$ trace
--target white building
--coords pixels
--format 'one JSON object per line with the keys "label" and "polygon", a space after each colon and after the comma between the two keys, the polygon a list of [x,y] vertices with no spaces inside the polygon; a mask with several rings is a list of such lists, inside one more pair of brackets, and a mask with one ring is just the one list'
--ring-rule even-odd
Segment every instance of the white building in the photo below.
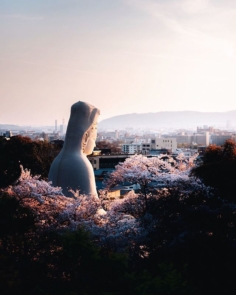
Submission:
{"label": "white building", "polygon": [[210,142],[210,136],[209,132],[205,132],[205,134],[198,134],[192,135],[192,143],[196,143],[198,145],[209,146]]}
{"label": "white building", "polygon": [[3,137],[4,136],[7,138],[9,138],[13,136],[13,132],[9,130],[8,130],[4,133]]}
{"label": "white building", "polygon": [[122,152],[125,153],[129,154],[133,154],[141,152],[142,148],[142,145],[137,143],[133,143],[131,144],[123,144],[122,147]]}
{"label": "white building", "polygon": [[104,139],[110,139],[117,140],[119,137],[119,133],[116,129],[115,131],[111,131],[99,132],[99,135]]}
{"label": "white building", "polygon": [[157,138],[151,139],[151,143],[150,148],[153,150],[164,149],[171,150],[171,152],[175,152],[175,151],[177,148],[177,143],[176,138],[169,137],[171,138]]}
{"label": "white building", "polygon": [[149,153],[151,149],[151,143],[145,142],[147,143],[142,143],[142,147],[141,150],[142,148],[142,153],[146,154],[150,154]]}
{"label": "white building", "polygon": [[194,144],[198,145],[207,146],[210,144],[210,134],[208,131],[203,133],[198,134],[186,135],[179,135],[175,136],[176,140],[178,144],[187,144],[189,145]]}

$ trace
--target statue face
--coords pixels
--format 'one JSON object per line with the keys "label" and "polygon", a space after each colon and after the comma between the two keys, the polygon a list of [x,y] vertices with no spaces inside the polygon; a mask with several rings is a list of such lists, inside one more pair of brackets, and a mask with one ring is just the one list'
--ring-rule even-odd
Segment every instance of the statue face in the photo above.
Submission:
{"label": "statue face", "polygon": [[92,128],[88,131],[88,136],[87,143],[84,149],[84,153],[87,155],[90,155],[93,151],[94,147],[96,146],[95,142],[97,137],[97,124],[94,124]]}

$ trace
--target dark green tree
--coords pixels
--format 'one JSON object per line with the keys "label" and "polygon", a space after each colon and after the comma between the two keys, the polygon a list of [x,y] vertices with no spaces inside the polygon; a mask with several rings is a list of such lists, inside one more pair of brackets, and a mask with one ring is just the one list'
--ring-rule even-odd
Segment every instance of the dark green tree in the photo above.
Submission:
{"label": "dark green tree", "polygon": [[206,185],[211,186],[216,189],[219,196],[223,198],[227,199],[231,201],[236,201],[235,190],[236,161],[236,143],[232,140],[227,140],[222,147],[211,145],[207,148],[205,154],[203,158],[203,163],[197,167],[192,170],[192,175],[197,177],[203,180]]}
{"label": "dark green tree", "polygon": [[101,141],[97,141],[96,144],[96,148],[101,149],[110,149],[112,154],[113,153],[116,154],[121,153],[121,148],[120,146],[121,142],[119,141],[113,141],[111,144],[109,141],[103,140]]}
{"label": "dark green tree", "polygon": [[59,152],[61,148],[56,145],[51,144],[47,142],[37,141],[32,141],[29,137],[16,136],[12,136],[9,141],[4,138],[0,138],[0,187],[5,187],[17,180],[20,174],[20,165],[23,165],[24,168],[30,169],[33,175],[41,175],[42,179],[47,179],[50,166],[53,160]]}

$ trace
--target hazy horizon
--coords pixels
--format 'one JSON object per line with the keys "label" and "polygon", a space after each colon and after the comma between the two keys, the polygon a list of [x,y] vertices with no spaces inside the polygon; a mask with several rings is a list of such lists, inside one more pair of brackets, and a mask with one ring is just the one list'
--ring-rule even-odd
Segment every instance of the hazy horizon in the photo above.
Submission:
{"label": "hazy horizon", "polygon": [[[98,127],[108,129],[123,129],[125,125],[127,127],[136,127],[140,128],[141,127],[146,128],[148,125],[150,129],[152,127],[181,128],[193,128],[193,126],[197,127],[201,127],[205,125],[216,127],[224,127],[229,125],[235,129],[236,127],[236,110],[232,110],[223,112],[212,112],[190,111],[186,110],[184,111],[164,111],[156,112],[134,113],[130,113],[117,115],[103,119],[98,121]],[[22,124],[0,123],[0,126],[9,125],[14,125],[19,127],[42,128],[40,127],[55,128],[55,120],[50,124]],[[59,120],[57,120],[57,124],[58,128],[63,123]],[[67,127],[68,122],[65,119],[64,123]],[[184,117],[182,113],[186,113]],[[166,115],[163,118],[163,113]]]}
{"label": "hazy horizon", "polygon": [[35,125],[53,125],[56,118],[61,125],[62,118],[67,124],[71,105],[80,100],[93,104],[102,111],[99,121],[121,114],[157,112],[162,111],[182,111],[221,112],[236,110],[236,91],[234,78],[236,74],[236,57],[235,53],[236,43],[236,2],[229,0],[222,1],[218,0],[118,0],[114,1],[106,0],[20,0],[2,1],[0,8],[1,35],[0,62],[1,66],[0,75],[1,79],[0,94],[0,124]]}

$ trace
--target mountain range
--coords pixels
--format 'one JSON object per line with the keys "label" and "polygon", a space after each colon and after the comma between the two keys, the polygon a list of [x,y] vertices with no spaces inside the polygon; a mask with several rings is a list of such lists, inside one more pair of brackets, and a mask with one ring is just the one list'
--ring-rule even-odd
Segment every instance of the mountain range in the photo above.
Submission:
{"label": "mountain range", "polygon": [[[175,129],[182,128],[188,129],[189,128],[196,128],[197,126],[201,127],[204,125],[223,128],[236,128],[236,110],[225,112],[208,112],[186,111],[170,111],[150,113],[136,113],[120,115],[105,119],[100,122],[98,126],[100,130],[103,129],[114,129],[137,128],[145,129],[146,128],[152,129],[167,128]],[[16,125],[10,124],[0,124],[0,129],[5,130],[13,130],[32,129],[31,126],[24,127]]]}
{"label": "mountain range", "polygon": [[225,112],[208,112],[186,111],[176,111],[148,113],[136,113],[120,115],[116,116],[106,119],[102,120],[99,124],[99,129],[122,129],[130,127],[133,128],[175,128],[173,129],[182,128],[194,128],[205,125],[216,127],[232,127],[236,125],[236,110]]}

